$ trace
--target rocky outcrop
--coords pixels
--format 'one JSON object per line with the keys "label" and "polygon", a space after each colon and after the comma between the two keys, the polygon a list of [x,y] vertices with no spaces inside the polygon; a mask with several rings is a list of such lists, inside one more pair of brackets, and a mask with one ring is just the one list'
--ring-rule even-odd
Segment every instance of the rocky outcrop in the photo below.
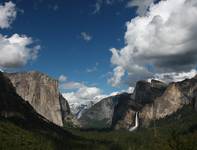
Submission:
{"label": "rocky outcrop", "polygon": [[70,108],[68,103],[66,99],[60,94],[59,93],[59,98],[61,110],[61,113],[63,122],[66,120],[67,116],[71,114]]}
{"label": "rocky outcrop", "polygon": [[138,112],[142,107],[143,106],[137,103],[132,99],[132,96],[133,95],[124,93],[123,95],[121,94],[118,98],[118,102],[114,109],[114,111],[113,115],[111,128],[114,129],[126,129],[130,128],[130,126],[134,125],[135,119],[135,112]]}
{"label": "rocky outcrop", "polygon": [[45,74],[33,71],[32,72],[16,73],[6,73],[5,75],[9,78],[16,89],[16,91],[21,97],[29,102],[37,112],[49,120],[58,125],[62,126],[63,124],[63,120],[68,113],[70,113],[69,106],[66,100],[64,99],[63,98],[59,92],[58,87],[58,81],[53,79]]}
{"label": "rocky outcrop", "polygon": [[197,103],[196,98],[197,100],[197,78],[195,77],[191,79],[184,79],[186,80],[180,82],[174,83],[169,84],[166,90],[162,96],[156,98],[151,104],[145,105],[141,111],[140,116],[142,123],[143,126],[148,126],[151,121],[154,120],[158,120],[162,118],[164,118],[171,115],[181,109],[186,105],[193,105],[193,108],[196,109]]}
{"label": "rocky outcrop", "polygon": [[148,126],[151,121],[161,119],[174,113],[178,110],[182,108],[184,105],[188,104],[187,98],[185,97],[179,88],[179,87],[177,84],[173,83],[174,84],[170,84],[162,96],[155,99],[153,103],[147,105],[141,110],[140,117],[142,121],[141,121],[143,126]]}
{"label": "rocky outcrop", "polygon": [[56,136],[62,138],[68,137],[72,139],[73,135],[64,130],[60,127],[54,124],[36,112],[34,108],[30,105],[28,101],[26,101],[23,99],[17,94],[15,89],[10,81],[4,74],[0,72],[0,117],[1,119],[5,119],[11,121],[16,124],[24,128],[32,131],[35,130],[39,132],[45,133]]}
{"label": "rocky outcrop", "polygon": [[118,95],[105,98],[93,106],[85,112],[84,112],[79,120],[83,128],[111,128],[116,129],[129,128],[130,126],[133,122],[134,113],[141,108],[141,105],[138,104],[133,101],[131,97],[132,97],[132,95],[127,93],[123,93]]}
{"label": "rocky outcrop", "polygon": [[117,101],[116,97],[111,97],[105,98],[91,107],[91,108],[85,111],[79,119],[80,123],[83,128],[110,128],[112,121],[113,114],[115,105],[116,105]]}
{"label": "rocky outcrop", "polygon": [[196,110],[197,110],[197,76],[195,76],[195,77],[191,79],[187,79],[181,82],[179,82],[177,83],[180,89],[184,96],[188,99],[188,103],[191,103]]}
{"label": "rocky outcrop", "polygon": [[[82,116],[82,121],[89,122],[93,121],[95,124],[100,125],[99,123],[102,122],[103,127],[110,127],[114,129],[128,129],[134,125],[135,116],[136,112],[139,112],[140,126],[148,126],[153,120],[157,120],[165,118],[175,113],[186,105],[192,105],[197,111],[197,77],[193,77],[195,78],[185,80],[181,82],[171,83],[168,85],[156,80],[152,80],[151,82],[141,81],[137,82],[134,92],[134,94],[128,94],[124,93],[119,95],[103,99],[103,100],[96,104],[85,113]],[[86,124],[86,127],[89,127],[89,124]]]}
{"label": "rocky outcrop", "polygon": [[141,104],[143,105],[148,104],[153,102],[156,97],[160,97],[164,92],[167,86],[167,85],[159,81],[153,80],[150,81],[152,82],[142,81],[138,81],[135,88],[134,93],[134,98],[136,102]]}

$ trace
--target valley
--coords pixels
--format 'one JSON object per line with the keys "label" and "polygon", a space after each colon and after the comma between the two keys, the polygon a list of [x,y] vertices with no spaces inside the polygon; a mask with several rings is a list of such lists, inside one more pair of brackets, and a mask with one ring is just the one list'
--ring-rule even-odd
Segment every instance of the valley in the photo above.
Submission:
{"label": "valley", "polygon": [[[179,82],[164,86],[159,82],[154,81],[150,83],[146,82],[141,83],[141,80],[137,85],[137,90],[143,89],[145,96],[141,97],[140,103],[136,102],[134,96],[142,96],[142,94],[138,95],[136,89],[133,94],[123,93],[119,95],[105,98],[85,111],[80,120],[70,113],[63,114],[67,120],[64,120],[64,127],[60,127],[52,122],[39,115],[30,104],[15,93],[15,89],[12,85],[8,74],[0,73],[0,81],[1,85],[0,92],[0,110],[1,114],[0,121],[0,149],[5,150],[28,149],[47,149],[51,150],[68,149],[74,149],[117,150],[136,150],[134,149],[143,150],[155,150],[159,149],[164,150],[195,150],[197,147],[196,141],[197,137],[197,121],[196,102],[194,98],[192,98],[195,94],[196,77]],[[135,125],[136,113],[134,112],[139,112],[139,128],[132,132],[129,132],[129,128]],[[155,115],[156,119],[142,114],[145,109],[145,114],[149,114],[149,110],[156,109],[154,112],[159,112]],[[184,90],[181,97],[179,95],[174,85],[174,84]],[[87,114],[92,114],[95,122],[93,124],[91,117],[87,119],[83,119]],[[21,91],[20,81],[17,82],[16,92]],[[156,91],[160,91],[159,89],[163,90],[163,94],[159,94],[159,96],[154,96]],[[169,107],[168,105],[172,103],[175,105],[180,103],[180,99],[182,104],[175,107]],[[163,111],[158,110],[168,109],[168,115],[163,115]],[[148,97],[150,97],[149,101],[144,103],[143,99]],[[85,127],[82,123],[82,120],[87,122]],[[65,104],[60,108],[70,106]],[[153,109],[151,103],[155,103]],[[190,91],[189,96],[186,90]],[[104,124],[99,123],[101,120]],[[161,105],[162,103],[162,107],[157,107]],[[47,106],[46,104],[41,107]],[[124,119],[126,116],[127,120]]]}

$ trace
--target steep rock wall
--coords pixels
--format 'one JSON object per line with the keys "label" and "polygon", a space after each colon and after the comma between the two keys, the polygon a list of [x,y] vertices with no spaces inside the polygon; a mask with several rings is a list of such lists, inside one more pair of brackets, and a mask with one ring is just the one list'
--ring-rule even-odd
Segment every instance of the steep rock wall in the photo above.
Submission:
{"label": "steep rock wall", "polygon": [[[6,73],[5,75],[9,78],[16,89],[17,94],[18,94],[24,99],[30,103],[36,111],[47,119],[56,124],[60,126],[64,125],[63,124],[62,117],[62,109],[65,111],[66,108],[62,108],[60,104],[60,99],[61,97],[59,93],[58,86],[58,81],[53,79],[46,75],[38,72],[32,71],[33,72],[15,73]],[[67,105],[62,106],[67,108]],[[64,103],[63,100],[62,103]]]}

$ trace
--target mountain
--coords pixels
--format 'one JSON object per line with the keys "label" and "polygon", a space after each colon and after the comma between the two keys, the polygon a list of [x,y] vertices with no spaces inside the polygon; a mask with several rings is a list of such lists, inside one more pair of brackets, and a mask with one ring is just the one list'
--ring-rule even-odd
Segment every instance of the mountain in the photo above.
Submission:
{"label": "mountain", "polygon": [[166,117],[173,114],[174,113],[181,109],[185,106],[188,105],[192,105],[193,108],[197,110],[196,108],[197,104],[197,94],[197,77],[195,77],[191,79],[185,79],[184,81],[175,83],[170,83],[162,96],[156,98],[152,104],[147,105],[141,110],[140,117],[142,120],[142,125],[148,126],[151,120],[158,120]]}
{"label": "mountain", "polygon": [[143,105],[150,103],[152,103],[156,97],[160,97],[164,92],[167,86],[165,83],[155,80],[151,80],[151,82],[143,81],[138,81],[136,84],[136,86],[134,90],[134,100],[138,103],[142,104]]}
{"label": "mountain", "polygon": [[70,103],[70,108],[72,112],[76,117],[77,118],[79,119],[84,112],[88,109],[92,107],[96,102],[92,101],[85,101],[81,103]]}
{"label": "mountain", "polygon": [[29,104],[29,102],[24,100],[17,94],[15,89],[9,79],[6,77],[0,72],[0,115],[1,121],[4,119],[11,120],[15,123],[28,129],[38,130],[42,131],[46,133],[52,133],[52,134],[64,137],[68,137],[68,135],[71,139],[73,136],[72,134],[63,130],[58,126],[46,119],[35,111],[33,107]]}
{"label": "mountain", "polygon": [[42,150],[61,150],[90,150],[95,149],[99,149],[103,146],[107,147],[107,144],[104,144],[98,141],[92,141],[85,138],[80,137],[66,130],[50,121],[42,116],[30,105],[29,101],[26,101],[20,96],[16,93],[16,90],[7,76],[0,72],[0,149],[5,150],[33,150],[37,149]]}
{"label": "mountain", "polygon": [[137,111],[140,107],[141,106],[137,104],[131,99],[132,95],[131,94],[123,93],[115,96],[112,96],[105,98],[91,107],[91,108],[85,111],[79,119],[79,123],[80,122],[82,127],[87,128],[112,128],[110,127],[115,126],[114,124],[118,122],[121,124],[120,120],[122,119],[128,121],[122,126],[126,126],[129,124],[133,121],[132,115],[129,114],[131,114],[135,111],[127,109],[131,107],[135,110],[136,109]]}
{"label": "mountain", "polygon": [[58,87],[58,81],[42,73],[34,71],[30,71],[32,72],[12,73],[5,73],[5,75],[9,78],[16,89],[16,91],[21,97],[29,102],[37,112],[49,120],[56,124],[60,126],[63,126],[64,118],[66,118],[66,116],[70,114],[70,109],[67,101],[63,97],[60,93]]}
{"label": "mountain", "polygon": [[[154,100],[155,104],[153,105],[156,110],[160,110],[163,112],[171,105],[180,106],[178,107],[169,108],[169,110],[175,110],[179,108],[176,112],[170,111],[172,114],[162,118],[166,113],[157,112],[156,116],[161,117],[160,119],[150,122],[148,128],[141,127],[135,132],[126,132],[121,130],[117,131],[82,131],[74,129],[68,131],[53,123],[37,113],[31,105],[16,93],[16,90],[8,78],[0,72],[0,145],[0,149],[5,150],[32,150],[36,149],[43,150],[90,150],[94,149],[97,150],[104,149],[108,150],[112,149],[123,150],[121,149],[159,150],[197,150],[197,145],[196,141],[197,137],[197,121],[196,98],[196,78],[177,83],[171,83],[167,88],[162,95]],[[133,116],[137,110],[142,114],[144,107],[151,106],[151,102],[143,105],[135,102],[133,94],[124,93],[111,97],[105,98],[101,104],[95,104],[93,107],[97,105],[102,106],[106,106],[106,110],[110,111],[110,108],[113,108],[113,116],[109,118],[114,128],[124,128],[126,124],[127,120],[133,120],[127,110],[132,110]],[[107,114],[102,115],[103,108],[101,109],[99,113],[103,118]],[[96,111],[92,110],[94,114],[96,118]],[[163,101],[162,108],[159,104]],[[172,100],[171,104],[167,103]]]}
{"label": "mountain", "polygon": [[140,126],[143,127],[148,127],[152,121],[163,119],[174,114],[185,106],[190,105],[197,110],[197,76],[191,79],[187,79],[181,82],[166,84],[156,80],[152,80],[151,82],[143,81],[138,81],[133,94],[124,93],[114,96],[109,97],[102,100],[86,111],[82,115],[79,119],[83,128],[100,128],[123,129],[128,129],[135,124],[135,116],[136,112],[139,112]]}

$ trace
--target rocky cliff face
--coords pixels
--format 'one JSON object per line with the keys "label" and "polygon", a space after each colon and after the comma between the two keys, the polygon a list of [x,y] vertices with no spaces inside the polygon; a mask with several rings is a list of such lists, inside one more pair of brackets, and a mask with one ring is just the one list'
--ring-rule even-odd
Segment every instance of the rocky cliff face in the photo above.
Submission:
{"label": "rocky cliff face", "polygon": [[153,102],[155,98],[161,96],[164,92],[167,86],[167,85],[159,81],[153,80],[150,81],[152,82],[142,81],[138,81],[135,88],[134,93],[134,98],[136,102],[142,104],[142,105],[146,104],[151,103]]}
{"label": "rocky cliff face", "polygon": [[35,130],[38,132],[47,133],[48,136],[48,134],[62,138],[68,137],[72,139],[73,135],[64,130],[60,127],[54,124],[36,112],[34,108],[30,105],[28,101],[26,101],[16,93],[16,91],[9,79],[2,73],[0,71],[0,117],[1,119],[5,119],[11,121],[16,124],[24,128],[32,131]]}
{"label": "rocky cliff face", "polygon": [[[179,110],[183,108],[183,106],[188,105],[193,105],[193,108],[197,109],[197,77],[193,77],[195,78],[185,80],[181,82],[171,83],[167,85],[159,81],[153,80],[150,82],[145,81],[141,81],[137,82],[134,92],[134,94],[128,94],[124,93],[117,96],[106,98],[101,101],[95,105],[82,115],[81,119],[88,118],[88,119],[84,121],[90,121],[94,120],[93,122],[98,124],[98,117],[103,123],[101,124],[107,123],[108,126],[105,125],[104,127],[110,127],[114,129],[127,129],[134,124],[134,117],[136,112],[139,112],[140,124],[142,126],[148,126],[153,120],[157,120],[162,119],[173,114]],[[86,124],[86,127],[89,127],[89,124]]]}
{"label": "rocky cliff face", "polygon": [[162,95],[162,96],[156,98],[151,104],[145,105],[141,111],[140,116],[142,123],[143,126],[148,126],[151,121],[154,120],[158,120],[162,118],[164,118],[171,115],[181,109],[186,105],[193,105],[193,108],[196,109],[197,101],[196,102],[197,96],[197,79],[195,76],[194,78],[185,80],[180,82],[174,83],[169,84],[167,88],[163,94]]}
{"label": "rocky cliff face", "polygon": [[58,125],[62,126],[63,124],[63,120],[65,117],[70,111],[69,107],[66,100],[64,99],[63,98],[59,92],[58,87],[58,81],[55,80],[44,74],[37,72],[32,71],[34,72],[18,73],[13,73],[5,74],[11,81],[15,88],[16,88],[16,92],[24,99],[28,101],[38,113],[42,115],[49,120]]}
{"label": "rocky cliff face", "polygon": [[60,106],[61,110],[62,120],[65,121],[68,115],[69,116],[71,113],[70,108],[68,103],[66,99],[60,94],[59,93]]}
{"label": "rocky cliff face", "polygon": [[143,108],[140,113],[140,117],[142,121],[142,125],[144,126],[148,126],[150,122],[151,121],[160,119],[170,115],[174,113],[178,110],[182,108],[186,103],[187,105],[187,100],[180,90],[177,84],[174,83],[170,85],[169,86],[161,97],[156,98],[153,103],[146,105]]}
{"label": "rocky cliff face", "polygon": [[135,111],[140,109],[141,107],[141,105],[134,102],[132,98],[131,99],[132,95],[127,93],[123,93],[118,95],[105,98],[99,102],[82,114],[81,118],[79,120],[83,128],[111,128],[115,129],[128,128],[133,123],[133,119]]}
{"label": "rocky cliff face", "polygon": [[79,119],[80,123],[83,128],[109,128],[111,126],[113,114],[115,105],[116,105],[117,101],[118,100],[114,97],[109,97],[104,99],[98,103],[97,103],[89,109],[85,111]]}
{"label": "rocky cliff face", "polygon": [[128,129],[133,123],[134,125],[135,112],[139,111],[142,107],[142,105],[135,102],[133,98],[132,99],[133,95],[125,93],[124,94],[120,94],[117,98],[117,104],[115,106],[112,121],[111,128],[114,129]]}

